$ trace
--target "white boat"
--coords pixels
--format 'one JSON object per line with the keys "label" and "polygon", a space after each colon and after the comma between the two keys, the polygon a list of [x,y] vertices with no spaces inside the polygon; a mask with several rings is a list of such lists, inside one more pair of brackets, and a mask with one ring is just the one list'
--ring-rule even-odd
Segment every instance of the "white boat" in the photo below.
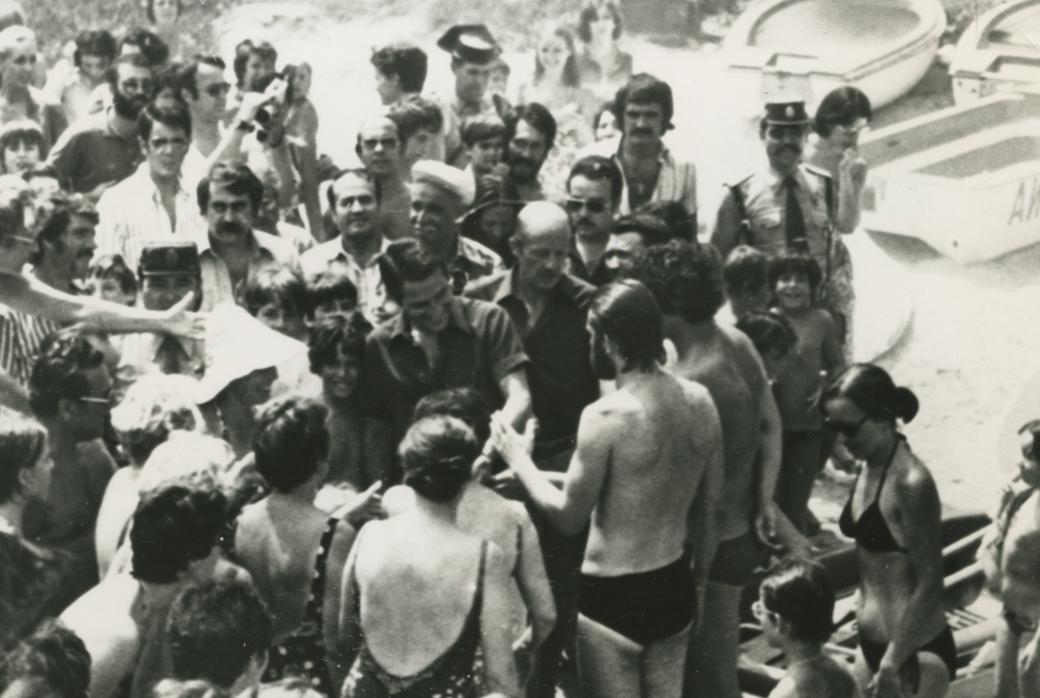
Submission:
{"label": "white boat", "polygon": [[911,89],[925,74],[935,57],[940,37],[945,29],[946,15],[940,0],[765,0],[752,4],[733,24],[724,42],[721,57],[728,72],[744,84],[733,87],[758,96],[762,74],[775,73],[807,76],[811,91],[806,100],[813,106],[835,87],[852,84],[866,93],[875,108],[888,104]]}
{"label": "white boat", "polygon": [[870,231],[918,238],[941,253],[963,264],[990,260],[1040,242],[1040,97],[1008,93],[989,97],[974,103],[948,108],[874,132],[860,144],[860,151],[872,169],[864,192],[861,226]]}
{"label": "white boat", "polygon": [[978,99],[1000,91],[1030,90],[1040,85],[1040,0],[1010,0],[982,14],[966,27],[958,43],[950,65],[955,100],[959,103]]}

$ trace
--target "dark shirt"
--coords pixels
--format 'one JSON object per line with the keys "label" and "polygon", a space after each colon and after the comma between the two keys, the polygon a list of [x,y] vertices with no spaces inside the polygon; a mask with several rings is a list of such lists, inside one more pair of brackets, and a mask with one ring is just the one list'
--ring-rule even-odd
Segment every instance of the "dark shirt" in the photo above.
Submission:
{"label": "dark shirt", "polygon": [[435,365],[431,367],[422,348],[413,337],[404,313],[385,321],[367,337],[364,360],[362,403],[366,418],[389,424],[392,442],[396,447],[411,422],[415,405],[425,395],[447,388],[471,387],[480,392],[490,409],[499,409],[505,400],[498,382],[512,372],[529,364],[520,339],[507,313],[494,304],[460,297],[453,297],[448,324],[438,335],[438,350]]}
{"label": "dark shirt", "polygon": [[56,168],[61,175],[70,181],[73,191],[77,193],[91,192],[101,184],[118,182],[133,174],[139,164],[144,158],[137,138],[127,139],[115,133],[109,125],[107,111],[84,118],[68,128],[54,146],[49,156],[48,163]]}
{"label": "dark shirt", "polygon": [[536,444],[544,456],[573,446],[583,408],[599,397],[599,384],[592,370],[590,356],[590,338],[586,330],[587,311],[596,288],[570,275],[563,275],[550,294],[545,307],[533,325],[529,326],[527,306],[517,293],[515,271],[500,273],[478,281],[466,291],[467,296],[495,302],[507,311],[523,340],[524,349],[530,360],[528,377],[534,414],[538,421]]}
{"label": "dark shirt", "polygon": [[605,266],[605,254],[592,269],[588,269],[584,261],[578,251],[573,246],[569,254],[569,268],[568,270],[570,275],[595,287],[603,286],[613,281],[614,274]]}

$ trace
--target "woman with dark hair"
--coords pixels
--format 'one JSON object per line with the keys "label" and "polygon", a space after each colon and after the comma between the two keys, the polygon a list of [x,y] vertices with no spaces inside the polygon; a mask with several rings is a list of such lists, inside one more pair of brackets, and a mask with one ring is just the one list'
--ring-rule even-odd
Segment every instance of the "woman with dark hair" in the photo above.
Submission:
{"label": "woman with dark hair", "polygon": [[631,54],[622,50],[618,44],[623,30],[621,14],[617,5],[613,0],[592,0],[583,7],[579,17],[577,33],[581,46],[577,59],[579,73],[584,83],[598,94],[604,96],[612,96],[616,90],[626,83],[633,74],[633,62]]}
{"label": "woman with dark hair", "polygon": [[593,118],[592,127],[595,141],[597,142],[614,139],[620,136],[620,130],[614,110],[614,104],[611,100],[600,105]]}
{"label": "woman with dark hair", "polygon": [[325,424],[327,410],[320,404],[291,399],[270,402],[259,410],[254,446],[255,467],[271,488],[270,495],[244,509],[238,519],[234,539],[234,557],[250,574],[274,618],[274,642],[262,681],[274,681],[295,674],[304,674],[323,695],[336,695],[329,671],[334,633],[339,615],[341,573],[356,534],[351,525],[327,514],[314,506],[314,500],[328,473],[329,434]]}
{"label": "woman with dark hair", "polygon": [[169,49],[170,60],[177,60],[186,56],[182,40],[188,32],[179,23],[182,13],[182,5],[181,0],[143,0],[142,7],[152,30],[165,42]]}
{"label": "woman with dark hair", "polygon": [[956,672],[956,650],[951,630],[946,623],[942,601],[943,584],[940,498],[928,468],[912,451],[898,428],[898,421],[909,422],[918,412],[919,403],[912,390],[896,386],[886,370],[871,364],[851,365],[824,392],[821,399],[825,426],[843,436],[850,454],[866,462],[838,521],[842,533],[856,540],[860,579],[857,615],[860,647],[853,675],[866,695],[942,697]]}
{"label": "woman with dark hair", "polygon": [[595,109],[596,101],[592,93],[583,87],[578,69],[574,40],[570,31],[564,26],[557,25],[550,28],[541,36],[535,52],[535,68],[530,84],[521,85],[518,94],[518,104],[539,103],[549,109],[559,122],[569,117],[580,116],[587,132],[587,119]]}
{"label": "woman with dark hair", "polygon": [[46,155],[44,134],[38,123],[30,119],[6,121],[0,129],[0,164],[2,164],[2,172],[8,174],[23,175],[41,163]]}
{"label": "woman with dark hair", "polygon": [[[462,531],[456,524],[457,507],[480,449],[470,428],[453,417],[437,416],[418,420],[408,431],[399,448],[405,484],[415,491],[415,507],[386,521],[370,523],[359,536],[343,575],[339,638],[341,663],[352,667],[343,686],[343,698],[375,698],[393,695],[399,698],[426,698],[435,694],[450,698],[473,697],[494,692],[516,697],[520,691],[513,662],[508,613],[510,579],[499,548]],[[478,650],[483,657],[483,676],[477,658]]]}

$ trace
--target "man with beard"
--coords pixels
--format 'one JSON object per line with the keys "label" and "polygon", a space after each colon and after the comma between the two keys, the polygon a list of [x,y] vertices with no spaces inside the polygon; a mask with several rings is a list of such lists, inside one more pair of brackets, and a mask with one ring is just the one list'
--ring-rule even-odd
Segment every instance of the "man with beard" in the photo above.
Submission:
{"label": "man with beard", "polygon": [[377,180],[379,189],[379,219],[377,223],[384,235],[391,240],[411,235],[410,210],[410,195],[405,179],[407,171],[404,161],[404,140],[401,136],[396,122],[385,114],[362,121],[357,136],[356,153],[369,173]]}
{"label": "man with beard", "polygon": [[0,31],[0,110],[4,123],[18,119],[31,119],[39,124],[43,133],[43,154],[51,147],[69,124],[61,106],[50,101],[43,92],[33,85],[38,59],[38,51],[35,32],[24,26],[14,26]]}
{"label": "man with beard", "polygon": [[132,174],[142,159],[141,145],[138,136],[137,119],[141,111],[150,100],[155,86],[153,68],[143,56],[128,56],[119,58],[110,76],[110,82],[113,94],[113,104],[100,113],[92,115],[70,126],[51,150],[48,161],[70,184],[73,191],[98,197],[110,186]]}
{"label": "man with beard", "polygon": [[459,295],[471,280],[502,271],[504,267],[500,257],[486,246],[462,236],[457,222],[473,199],[475,186],[472,177],[461,170],[435,161],[423,160],[414,165],[411,186],[411,221],[415,237],[428,255],[445,266],[453,291]]}
{"label": "man with beard", "polygon": [[132,175],[106,191],[99,201],[99,255],[120,254],[131,270],[138,266],[143,240],[167,237],[194,240],[206,228],[193,194],[182,182],[182,166],[191,140],[192,126],[187,107],[175,101],[168,106],[161,107],[151,104],[141,111],[138,120],[138,131],[146,159]]}
{"label": "man with beard", "polygon": [[221,303],[238,301],[238,291],[249,274],[266,267],[287,267],[297,273],[301,273],[297,254],[291,243],[278,237],[253,229],[253,221],[259,210],[263,199],[263,185],[245,164],[231,161],[220,161],[213,166],[208,175],[199,182],[196,193],[199,206],[206,222],[207,234],[198,240],[201,268],[203,296],[202,310],[207,311]]}
{"label": "man with beard", "polygon": [[589,310],[593,370],[600,379],[616,381],[617,390],[584,409],[577,432],[577,445],[561,490],[530,458],[535,435],[532,422],[521,436],[499,414],[494,417],[491,442],[523,484],[537,508],[564,534],[575,534],[591,522],[580,578],[577,654],[582,693],[590,696],[680,696],[686,647],[700,601],[695,594],[709,567],[722,466],[719,418],[706,388],[663,371],[659,364],[663,335],[661,314],[648,289],[630,279],[598,289]]}
{"label": "man with beard", "polygon": [[452,55],[451,69],[455,79],[453,94],[439,100],[444,115],[446,162],[461,169],[469,163],[461,138],[462,123],[467,119],[482,114],[497,114],[496,104],[487,94],[491,64],[501,53],[500,47],[484,24],[463,24],[451,27],[437,42],[438,47]]}
{"label": "man with beard", "polygon": [[381,233],[378,223],[378,211],[380,203],[380,188],[370,171],[363,169],[345,169],[327,190],[328,202],[340,235],[305,252],[300,261],[305,277],[311,279],[328,270],[331,265],[336,265],[345,272],[357,290],[357,303],[364,316],[373,324],[377,324],[388,316],[386,291],[377,258],[390,244]]}
{"label": "man with beard", "polygon": [[615,98],[617,121],[622,134],[620,139],[609,139],[591,146],[587,152],[611,158],[617,163],[623,175],[623,189],[618,213],[623,216],[651,202],[676,201],[683,204],[695,221],[697,212],[696,173],[693,163],[676,157],[663,142],[663,135],[673,127],[672,119],[674,111],[673,95],[669,85],[648,73],[634,75],[617,93]]}
{"label": "man with beard", "polygon": [[579,159],[571,169],[566,185],[567,195],[564,204],[569,216],[574,237],[570,258],[570,273],[598,287],[610,281],[610,275],[603,262],[623,188],[622,174],[616,163],[607,157],[591,155]]}
{"label": "man with beard", "polygon": [[[542,470],[563,474],[571,461],[577,439],[578,424],[583,410],[599,396],[599,386],[589,360],[589,337],[586,327],[587,313],[595,288],[565,272],[571,241],[569,217],[556,203],[534,202],[526,205],[518,215],[516,232],[511,242],[517,260],[515,268],[475,282],[465,295],[494,302],[507,311],[523,340],[524,350],[531,359],[528,370],[533,412],[539,424],[532,457]],[[577,579],[585,543],[585,535],[561,535],[537,509],[531,513],[538,530],[547,573],[557,610],[557,625],[539,650],[529,688],[528,696],[553,696],[558,665],[562,650],[573,640],[577,607]]]}
{"label": "man with beard", "polygon": [[539,172],[554,144],[557,128],[556,122],[549,110],[537,103],[530,103],[518,107],[506,120],[506,146],[504,154],[504,162],[509,168],[508,178],[515,187],[521,201],[534,201],[546,199],[538,176]]}

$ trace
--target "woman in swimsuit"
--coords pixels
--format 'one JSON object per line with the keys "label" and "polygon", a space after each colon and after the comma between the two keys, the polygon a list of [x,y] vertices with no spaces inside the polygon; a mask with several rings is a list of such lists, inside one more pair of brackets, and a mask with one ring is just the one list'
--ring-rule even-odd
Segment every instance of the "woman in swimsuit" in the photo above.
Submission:
{"label": "woman in swimsuit", "polygon": [[329,437],[325,424],[326,408],[317,404],[289,398],[267,404],[260,412],[254,447],[256,468],[273,489],[267,497],[245,508],[238,520],[234,541],[235,559],[248,570],[274,618],[274,638],[263,682],[275,681],[288,676],[301,676],[324,695],[336,695],[329,671],[329,653],[339,611],[341,573],[356,535],[348,522],[329,517],[312,503],[328,472],[327,457]]}
{"label": "woman in swimsuit", "polygon": [[956,672],[956,650],[944,613],[940,523],[941,507],[936,486],[926,466],[916,457],[897,428],[897,421],[910,422],[918,411],[918,399],[909,389],[896,386],[887,372],[872,364],[856,364],[847,369],[822,395],[825,426],[844,436],[850,453],[865,463],[839,521],[841,531],[856,541],[860,576],[858,619],[860,648],[854,674],[866,696],[883,698],[916,696],[931,698],[943,697]]}
{"label": "woman in swimsuit", "polygon": [[451,417],[437,416],[420,419],[409,429],[399,449],[405,484],[415,491],[415,507],[388,520],[369,523],[360,534],[343,575],[338,659],[343,667],[351,667],[341,695],[345,698],[430,698],[471,698],[496,691],[516,698],[520,693],[511,651],[509,577],[499,548],[462,531],[456,524],[457,506],[480,450],[472,431],[461,421]]}

